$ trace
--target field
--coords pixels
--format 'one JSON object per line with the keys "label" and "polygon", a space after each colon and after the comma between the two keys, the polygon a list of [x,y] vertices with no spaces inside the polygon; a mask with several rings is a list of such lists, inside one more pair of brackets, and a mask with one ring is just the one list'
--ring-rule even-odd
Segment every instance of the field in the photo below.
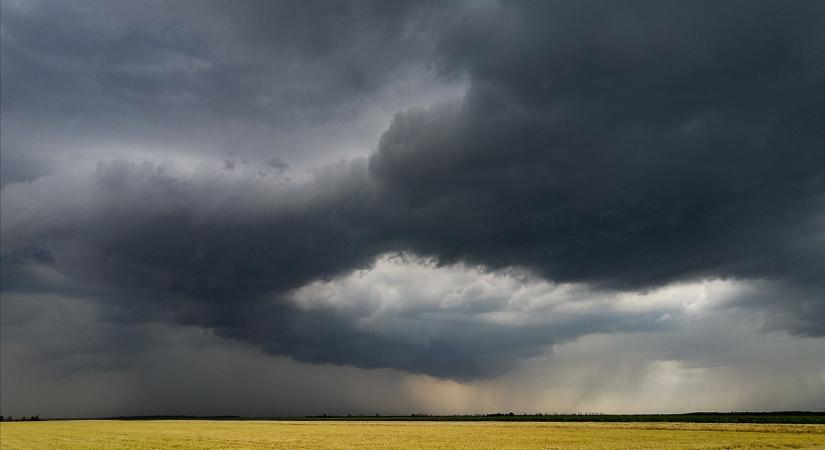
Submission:
{"label": "field", "polygon": [[525,449],[543,448],[552,449],[580,448],[591,449],[664,449],[825,448],[825,425],[757,424],[624,423],[478,422],[296,421],[173,420],[141,421],[84,420],[77,421],[8,422],[0,424],[0,446],[3,450],[38,448],[82,449],[217,448],[272,448],[305,449],[328,448],[346,449],[365,448],[398,449],[402,448]]}

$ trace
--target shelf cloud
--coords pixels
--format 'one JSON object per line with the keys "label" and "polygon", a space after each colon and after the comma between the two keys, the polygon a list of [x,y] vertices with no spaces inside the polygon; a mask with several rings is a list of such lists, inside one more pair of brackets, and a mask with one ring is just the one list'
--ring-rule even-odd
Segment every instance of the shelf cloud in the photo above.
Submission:
{"label": "shelf cloud", "polygon": [[[713,363],[723,352],[709,344],[689,353],[683,347],[706,329],[734,347],[720,320],[781,343],[782,349],[820,344],[825,329],[825,8],[818,2],[505,2],[309,2],[179,3],[164,5],[92,3],[59,4],[4,1],[2,19],[2,217],[3,394],[23,384],[22,367],[60,379],[91,371],[134,374],[136,357],[164,345],[166,336],[202,331],[221,346],[241,346],[257,368],[261,352],[297,371],[321,370],[344,377],[393,377],[395,372],[454,391],[525,376],[539,359],[553,366],[553,349],[571,349],[604,335],[635,345],[640,336],[672,336],[672,348],[651,350],[642,367],[669,368]],[[812,353],[800,352],[799,370],[816,401],[823,401],[823,367]],[[126,406],[98,411],[138,411],[133,398],[122,399]],[[764,404],[739,398],[724,406]],[[191,358],[206,357],[195,341]],[[565,364],[587,364],[565,355]],[[59,342],[45,336],[60,329]]]}

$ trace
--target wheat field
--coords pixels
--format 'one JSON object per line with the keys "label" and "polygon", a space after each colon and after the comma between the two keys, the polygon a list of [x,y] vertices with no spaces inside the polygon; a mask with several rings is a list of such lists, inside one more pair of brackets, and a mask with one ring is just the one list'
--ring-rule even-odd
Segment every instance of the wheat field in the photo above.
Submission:
{"label": "wheat field", "polygon": [[164,421],[125,421],[86,420],[74,421],[17,422],[0,424],[0,446],[3,450],[36,448],[85,449],[179,449],[212,448],[356,449],[367,448],[394,449],[406,448],[449,449],[562,449],[573,448],[596,449],[678,449],[825,448],[825,425],[807,425],[644,423],[539,423],[439,422],[247,421],[174,420]]}

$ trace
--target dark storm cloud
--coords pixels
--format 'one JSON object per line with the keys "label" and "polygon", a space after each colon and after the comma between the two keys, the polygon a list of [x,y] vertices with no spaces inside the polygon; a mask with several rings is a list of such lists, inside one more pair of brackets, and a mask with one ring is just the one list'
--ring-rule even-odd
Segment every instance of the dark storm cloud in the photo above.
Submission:
{"label": "dark storm cloud", "polygon": [[[357,328],[357,313],[301,308],[289,300],[296,288],[370,266],[379,254],[402,251],[434,258],[439,264],[465,263],[493,270],[520,268],[549,281],[580,283],[604,290],[644,291],[677,282],[717,278],[764,280],[778,293],[737,307],[789,311],[789,320],[768,321],[767,327],[822,336],[825,246],[822,213],[825,201],[825,8],[817,2],[705,3],[635,3],[633,9],[608,2],[477,4],[419,30],[422,5],[327,4],[232,11],[248,26],[228,32],[231,39],[246,39],[255,64],[211,62],[215,49],[199,50],[204,41],[175,31],[168,40],[176,56],[170,74],[143,70],[163,65],[165,56],[133,49],[124,54],[122,74],[115,64],[94,72],[108,99],[135,94],[157,108],[156,96],[191,92],[197,104],[223,112],[244,107],[265,87],[257,61],[268,52],[294,52],[334,93],[321,89],[304,96],[296,79],[283,92],[310,104],[378,86],[404,62],[404,46],[381,44],[404,42],[411,28],[426,43],[409,47],[417,51],[435,41],[433,60],[445,76],[468,76],[471,84],[464,98],[399,113],[371,156],[323,169],[308,183],[279,183],[259,173],[177,171],[157,164],[116,161],[99,164],[91,176],[66,174],[3,188],[3,252],[11,255],[32,247],[49,251],[56,271],[103,289],[137,321],[150,314],[213,329],[221,335],[251,341],[270,352],[306,361],[394,368],[437,375],[470,378],[495,373],[550,344],[601,330],[625,331],[657,328],[655,316],[640,315],[637,321],[607,313],[552,328],[503,326],[457,321],[435,340],[417,342]],[[104,40],[103,54],[119,53],[117,42],[133,42],[139,47],[156,40],[139,34]],[[24,20],[3,27],[14,39],[4,54],[16,55],[18,41],[38,42],[20,29]],[[322,76],[327,59],[342,68],[329,79]],[[9,94],[11,106],[24,102],[28,95]],[[50,55],[42,45],[28,54]],[[7,71],[22,70],[22,57]]]}
{"label": "dark storm cloud", "polygon": [[[104,146],[112,158],[130,147],[146,147],[171,154],[185,151],[207,157],[224,157],[233,151],[248,159],[266,159],[274,145],[295,145],[283,135],[309,133],[315,127],[358,120],[377,98],[392,97],[396,84],[405,83],[405,76],[429,78],[426,57],[435,45],[431,29],[453,9],[424,2],[247,2],[231,7],[223,2],[143,2],[131,4],[92,1],[67,4],[48,2],[9,2],[2,3],[2,168],[2,183],[32,179],[55,171],[54,165],[79,158],[92,147]],[[288,161],[316,155],[320,150],[282,148]]]}
{"label": "dark storm cloud", "polygon": [[451,60],[463,61],[474,82],[463,103],[399,114],[370,161],[371,173],[407,214],[398,217],[408,228],[398,235],[413,247],[447,261],[469,259],[494,268],[525,264],[556,280],[594,282],[622,288],[641,288],[679,279],[719,276],[791,277],[810,282],[822,281],[822,241],[803,245],[801,229],[812,227],[823,204],[825,161],[825,66],[818,57],[825,51],[822,5],[803,3],[789,10],[779,3],[719,10],[706,4],[657,4],[631,12],[610,7],[550,7],[549,2],[505,9],[507,19],[496,18],[497,34],[474,22],[454,32],[443,44]]}
{"label": "dark storm cloud", "polygon": [[[172,6],[159,1],[117,7],[106,2],[55,4],[36,2],[20,5],[6,2],[3,12],[3,75],[6,84],[15,88],[2,91],[5,110],[15,113],[98,115],[103,118],[116,114],[144,120],[171,115],[179,120],[214,119],[217,114],[243,119],[268,122],[290,119],[289,115],[319,108],[335,109],[356,96],[364,95],[386,83],[393,71],[422,57],[431,45],[425,25],[432,21],[432,8],[425,3],[339,2],[246,2],[231,8],[222,2],[179,3]],[[157,8],[165,10],[162,16],[157,15]]]}
{"label": "dark storm cloud", "polygon": [[[265,176],[241,181],[223,171],[188,178],[153,165],[118,162],[100,165],[83,189],[93,192],[90,204],[74,204],[66,215],[48,220],[54,213],[51,207],[16,213],[29,202],[9,188],[4,199],[4,242],[21,243],[4,261],[4,277],[15,281],[3,286],[8,294],[60,292],[97,297],[103,329],[118,324],[173,322],[207,327],[226,337],[254,342],[270,353],[291,356],[303,362],[347,364],[373,368],[386,367],[447,377],[470,378],[499,374],[519,360],[538,353],[548,345],[593,332],[661,329],[668,326],[657,321],[667,309],[629,315],[614,311],[597,311],[548,324],[491,323],[478,317],[482,313],[499,310],[508,301],[507,293],[496,296],[498,306],[486,306],[483,298],[466,303],[465,309],[445,311],[441,306],[427,306],[380,321],[397,332],[361,329],[356,323],[378,311],[374,305],[338,310],[321,307],[307,310],[291,301],[291,292],[317,279],[328,279],[355,269],[369,267],[377,255],[400,248],[376,234],[375,206],[382,201],[368,175],[365,161],[354,161],[319,174],[321,184],[294,188]],[[51,260],[41,261],[21,256],[46,252],[22,243],[44,241],[49,241]],[[35,181],[29,188],[52,180],[56,185],[39,188],[48,193],[67,188],[57,179]],[[71,280],[84,280],[85,286],[74,286]],[[433,283],[423,276],[414,283]],[[567,300],[587,297],[585,293]]]}

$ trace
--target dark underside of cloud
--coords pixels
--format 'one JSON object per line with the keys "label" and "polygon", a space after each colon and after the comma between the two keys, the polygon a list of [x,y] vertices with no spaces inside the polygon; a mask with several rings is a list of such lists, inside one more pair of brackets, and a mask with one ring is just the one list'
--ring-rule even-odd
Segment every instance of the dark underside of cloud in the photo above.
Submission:
{"label": "dark underside of cloud", "polygon": [[[59,291],[91,294],[111,307],[112,321],[134,322],[164,320],[205,327],[302,361],[393,368],[439,376],[471,378],[496,374],[547,345],[594,331],[646,329],[650,321],[614,323],[608,315],[562,329],[517,331],[513,326],[461,327],[434,340],[420,341],[370,333],[336,310],[306,310],[289,299],[297,288],[371,266],[379,255],[400,252],[431,258],[442,266],[460,263],[490,271],[517,269],[550,282],[583,284],[600,291],[644,291],[676,283],[708,279],[760,280],[775,287],[769,294],[741,302],[741,307],[788,313],[794,319],[768,326],[799,334],[825,336],[825,8],[821,2],[635,2],[633,9],[613,2],[509,2],[494,8],[471,8],[428,23],[431,57],[444,77],[468,77],[469,87],[463,98],[398,113],[371,156],[324,169],[311,182],[282,186],[268,195],[257,180],[233,180],[230,175],[184,174],[157,164],[122,161],[102,162],[80,188],[56,178],[4,188],[2,281],[4,293]],[[360,41],[371,29],[338,30],[326,40],[305,38],[299,52],[341,54],[337,41]],[[359,76],[365,88],[398,67],[389,49],[371,39],[366,47],[391,69],[367,66]],[[392,8],[369,13],[389,17],[379,32],[391,35],[407,13],[420,23],[427,14]],[[54,195],[30,197],[38,182]],[[4,87],[4,101],[25,102]]]}

